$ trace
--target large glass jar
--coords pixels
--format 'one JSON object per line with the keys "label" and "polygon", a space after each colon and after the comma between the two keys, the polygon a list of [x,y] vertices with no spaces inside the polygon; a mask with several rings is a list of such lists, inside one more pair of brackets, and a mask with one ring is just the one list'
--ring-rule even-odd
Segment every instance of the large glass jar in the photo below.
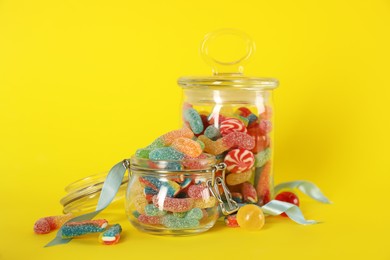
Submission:
{"label": "large glass jar", "polygon": [[[206,36],[201,46],[201,54],[212,67],[214,75],[205,77],[189,76],[179,78],[178,83],[183,88],[183,102],[182,119],[194,132],[200,141],[205,143],[205,152],[214,155],[221,162],[225,162],[227,166],[226,175],[226,183],[232,194],[234,200],[240,203],[252,203],[263,205],[270,201],[273,197],[272,149],[273,139],[273,120],[272,90],[278,86],[278,81],[272,78],[250,77],[243,75],[243,63],[250,57],[254,50],[254,42],[245,34],[235,30],[220,30]],[[231,61],[227,61],[213,55],[218,51],[212,49],[216,42],[228,36],[241,44],[245,50],[243,55]]]}

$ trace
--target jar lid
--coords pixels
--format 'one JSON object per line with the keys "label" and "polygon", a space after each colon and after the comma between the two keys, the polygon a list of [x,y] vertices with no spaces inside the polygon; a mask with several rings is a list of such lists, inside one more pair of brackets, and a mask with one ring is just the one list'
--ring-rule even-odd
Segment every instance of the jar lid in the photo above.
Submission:
{"label": "jar lid", "polygon": [[200,49],[201,56],[212,68],[213,76],[183,76],[178,79],[178,84],[184,88],[217,88],[232,87],[240,89],[270,90],[276,88],[279,84],[277,79],[260,77],[248,77],[243,74],[244,69],[243,65],[248,61],[255,51],[255,43],[247,34],[235,29],[223,29],[207,34],[203,40]]}

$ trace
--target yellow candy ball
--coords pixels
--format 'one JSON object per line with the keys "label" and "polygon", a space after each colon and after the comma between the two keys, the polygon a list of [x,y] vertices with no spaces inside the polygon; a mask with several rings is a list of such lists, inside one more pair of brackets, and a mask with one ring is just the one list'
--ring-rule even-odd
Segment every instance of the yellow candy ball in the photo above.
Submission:
{"label": "yellow candy ball", "polygon": [[258,206],[250,204],[242,207],[238,210],[236,218],[238,223],[240,227],[249,230],[259,230],[263,227],[265,222],[265,218],[262,209]]}

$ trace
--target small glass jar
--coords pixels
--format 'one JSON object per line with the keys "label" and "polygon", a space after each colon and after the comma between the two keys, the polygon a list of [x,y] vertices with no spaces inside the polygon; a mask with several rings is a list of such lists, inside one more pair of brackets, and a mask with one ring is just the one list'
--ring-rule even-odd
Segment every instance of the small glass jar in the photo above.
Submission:
{"label": "small glass jar", "polygon": [[[201,46],[201,53],[206,62],[212,66],[214,76],[188,76],[179,78],[178,83],[183,88],[183,102],[182,119],[194,132],[200,141],[205,142],[205,152],[216,156],[219,161],[227,163],[226,182],[233,195],[233,199],[240,203],[255,203],[262,206],[273,198],[272,148],[273,140],[273,119],[272,90],[278,86],[278,80],[271,78],[248,77],[243,74],[243,63],[249,59],[255,48],[253,41],[245,34],[239,31],[230,29],[225,29],[210,34],[206,36]],[[241,44],[244,55],[228,60],[216,56],[228,46],[230,42],[223,42],[226,36]],[[236,48],[228,54],[240,51]]]}
{"label": "small glass jar", "polygon": [[[196,234],[207,230],[213,227],[220,214],[217,206],[221,204],[223,213],[228,214],[238,209],[237,205],[230,199],[227,203],[234,203],[225,207],[219,191],[221,189],[226,189],[222,177],[217,174],[223,172],[225,164],[215,165],[215,159],[212,155],[208,157],[201,159],[182,161],[154,161],[147,159],[132,157],[130,165],[128,186],[126,196],[126,213],[130,222],[139,230],[145,232],[158,235],[170,235],[179,236]],[[191,169],[185,169],[191,163]],[[230,192],[226,191],[225,194]]]}

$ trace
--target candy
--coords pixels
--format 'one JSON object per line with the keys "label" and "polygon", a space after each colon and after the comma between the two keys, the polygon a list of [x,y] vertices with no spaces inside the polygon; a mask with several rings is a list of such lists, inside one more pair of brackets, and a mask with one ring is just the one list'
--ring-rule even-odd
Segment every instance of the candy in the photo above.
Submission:
{"label": "candy", "polygon": [[190,228],[194,228],[199,226],[199,220],[191,218],[183,218],[177,217],[173,215],[170,214],[165,216],[162,219],[162,224],[167,227],[171,229],[179,229]]}
{"label": "candy", "polygon": [[220,140],[222,140],[224,146],[227,147],[231,148],[232,147],[236,147],[248,150],[252,150],[253,149],[255,145],[255,141],[253,137],[252,137],[246,133],[240,132],[233,132],[216,141],[217,142]]}
{"label": "candy", "polygon": [[164,196],[172,197],[178,194],[181,189],[180,185],[177,183],[173,181],[160,181],[156,178],[154,177],[147,176],[139,178],[140,182],[146,185],[144,192],[147,195],[156,195],[157,193],[164,194]]}
{"label": "candy", "polygon": [[192,185],[189,187],[187,192],[188,196],[188,197],[197,199],[202,198],[207,199],[211,196],[210,195],[209,191],[207,187],[203,182],[202,184],[196,185]]}
{"label": "candy", "polygon": [[151,143],[153,144],[151,144],[144,149],[148,149],[152,150],[156,148],[161,148],[165,146],[164,139],[161,137],[160,137],[156,139]]}
{"label": "candy", "polygon": [[272,130],[272,124],[270,120],[268,120],[262,119],[261,121],[260,119],[259,127],[261,135],[266,135],[268,133]]}
{"label": "candy", "polygon": [[140,195],[135,196],[133,202],[136,209],[140,214],[144,214],[145,213],[144,208],[145,210],[146,205],[148,205],[148,200],[142,194],[138,194]]}
{"label": "candy", "polygon": [[34,232],[37,234],[46,234],[61,227],[66,221],[70,220],[73,216],[73,214],[69,213],[65,215],[53,216],[52,216],[41,218],[35,222],[34,227]]}
{"label": "candy", "polygon": [[118,243],[120,238],[120,234],[122,231],[122,229],[120,225],[119,224],[115,224],[108,229],[102,233],[100,234],[98,239],[102,244],[107,245],[112,245]]}
{"label": "candy", "polygon": [[199,220],[203,218],[203,213],[202,209],[198,208],[194,208],[190,210],[186,213],[185,218],[190,219],[195,219]]}
{"label": "candy", "polygon": [[267,161],[269,161],[271,157],[271,150],[272,149],[268,148],[262,151],[257,154],[256,153],[255,160],[255,167],[261,167],[265,165]]}
{"label": "candy", "polygon": [[221,135],[224,136],[230,133],[235,132],[242,132],[246,133],[247,131],[247,130],[244,124],[239,120],[235,118],[227,118],[229,119],[225,119],[221,124],[219,128]]}
{"label": "candy", "polygon": [[255,159],[253,153],[247,150],[243,149],[233,149],[226,155],[224,161],[227,166],[227,170],[230,172],[235,173],[240,173],[248,171],[253,167]]}
{"label": "candy", "polygon": [[258,199],[258,203],[259,205],[263,205],[267,203],[271,200],[271,198],[273,191],[273,180],[271,174],[271,161],[268,161],[261,170],[260,177],[254,178],[258,180],[258,181],[255,185],[257,192]]}
{"label": "candy", "polygon": [[258,202],[258,198],[256,190],[253,185],[249,182],[245,182],[241,184],[241,192],[243,196],[243,199],[245,203],[256,203]]}
{"label": "candy", "polygon": [[234,227],[239,227],[239,225],[237,221],[237,214],[233,214],[231,215],[225,216],[224,221],[226,226],[236,228]]}
{"label": "candy", "polygon": [[161,218],[163,217],[157,216],[151,216],[143,215],[141,214],[138,218],[138,220],[140,223],[152,225],[156,225],[161,224]]}
{"label": "candy", "polygon": [[217,199],[214,197],[210,196],[209,198],[205,199],[201,198],[197,199],[194,200],[194,207],[197,208],[203,209],[206,208],[211,208],[217,205]]}
{"label": "candy", "polygon": [[210,140],[209,138],[203,135],[201,135],[197,138],[200,140],[205,144],[204,152],[214,155],[217,155],[222,153],[228,150],[231,146],[227,145],[223,140],[223,138],[221,138],[215,141]]}
{"label": "candy", "polygon": [[149,155],[152,150],[152,149],[145,148],[143,149],[138,149],[135,154],[136,157],[140,158],[144,158],[148,159],[149,157]]}
{"label": "candy", "polygon": [[245,117],[249,117],[247,116],[253,113],[246,107],[240,107],[240,109],[239,107],[235,113],[239,115]]}
{"label": "candy", "polygon": [[174,212],[184,212],[189,210],[193,207],[194,201],[194,199],[190,198],[174,198],[153,196],[153,204],[161,210],[164,210]]}
{"label": "candy", "polygon": [[232,192],[231,195],[233,200],[238,203],[242,203],[243,202],[243,198],[241,193],[239,192]]}
{"label": "candy", "polygon": [[269,119],[269,121],[272,117],[272,108],[269,106],[265,106],[264,109],[264,111],[258,116],[262,119]]}
{"label": "candy", "polygon": [[104,219],[101,219],[97,220],[91,220],[76,222],[70,222],[66,223],[61,227],[62,237],[63,238],[70,238],[79,236],[91,233],[95,233],[104,231],[108,224],[108,222]]}
{"label": "candy", "polygon": [[221,123],[223,121],[227,118],[226,117],[220,114],[218,115],[217,113],[214,113],[210,114],[208,119],[209,125],[213,125],[218,128],[218,127]]}
{"label": "candy", "polygon": [[229,185],[237,185],[247,181],[250,180],[250,179],[252,175],[252,170],[249,170],[244,172],[238,173],[232,173],[226,176],[226,183]]}
{"label": "candy", "polygon": [[200,134],[203,130],[204,128],[202,120],[200,116],[196,110],[192,108],[189,108],[184,111],[184,119],[189,123],[192,130],[195,134]]}
{"label": "candy", "polygon": [[[167,133],[160,137],[161,139],[161,142],[166,146],[171,145],[174,140],[181,137],[190,138],[191,138],[195,135],[194,134],[188,127],[184,126],[184,127],[178,130],[174,130]],[[159,145],[160,141],[157,142]]]}
{"label": "candy", "polygon": [[205,154],[201,154],[201,155],[195,158],[189,157],[185,157],[185,158],[182,162],[183,166],[187,168],[188,169],[203,169],[209,166],[210,161],[208,160],[207,159],[207,155]]}
{"label": "candy", "polygon": [[168,213],[164,210],[161,210],[152,204],[149,204],[145,206],[145,214],[148,216],[162,216],[167,214]]}
{"label": "candy", "polygon": [[[282,192],[276,195],[275,200],[277,200],[287,202],[293,204],[297,206],[299,206],[299,200],[296,194],[292,193],[293,192],[289,192],[285,191],[287,192]],[[286,213],[282,213],[281,216],[287,217]]]}
{"label": "candy", "polygon": [[255,143],[254,147],[251,151],[254,153],[258,153],[270,146],[270,138],[269,136],[261,135],[261,130],[257,127],[249,127],[248,130],[248,134],[254,139]]}
{"label": "candy", "polygon": [[190,185],[192,181],[192,179],[190,178],[186,178],[180,183],[180,187],[181,191],[182,191],[190,186]]}
{"label": "candy", "polygon": [[212,125],[211,125],[207,127],[204,132],[204,135],[210,139],[215,140],[219,137],[221,136],[219,129]]}
{"label": "candy", "polygon": [[248,126],[250,126],[258,120],[258,118],[255,114],[251,114],[247,116],[248,122]]}
{"label": "candy", "polygon": [[180,152],[170,147],[166,147],[162,148],[158,148],[150,152],[149,157],[149,159],[158,161],[161,160],[167,160],[178,161],[183,159],[184,157],[184,155]]}
{"label": "candy", "polygon": [[202,153],[202,149],[199,143],[195,141],[188,138],[181,137],[176,139],[172,142],[171,147],[180,152],[183,153],[188,156],[193,157],[197,157]]}
{"label": "candy", "polygon": [[251,230],[259,230],[264,226],[265,220],[264,214],[261,208],[255,205],[245,205],[238,210],[236,218],[237,218],[237,222],[240,227],[244,229]]}
{"label": "candy", "polygon": [[201,141],[197,139],[196,142],[199,143],[200,146],[202,151],[204,150],[205,146],[205,144]]}

